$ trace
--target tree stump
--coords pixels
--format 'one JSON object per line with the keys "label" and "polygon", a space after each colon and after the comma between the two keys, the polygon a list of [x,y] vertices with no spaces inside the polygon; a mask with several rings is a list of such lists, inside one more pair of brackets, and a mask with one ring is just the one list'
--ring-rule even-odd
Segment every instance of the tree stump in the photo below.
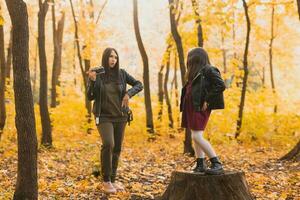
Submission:
{"label": "tree stump", "polygon": [[161,198],[161,200],[254,200],[250,193],[248,187],[245,177],[244,172],[228,171],[221,175],[205,175],[204,173],[200,173],[184,172],[176,171],[172,173],[172,174],[170,183],[167,188],[165,192]]}

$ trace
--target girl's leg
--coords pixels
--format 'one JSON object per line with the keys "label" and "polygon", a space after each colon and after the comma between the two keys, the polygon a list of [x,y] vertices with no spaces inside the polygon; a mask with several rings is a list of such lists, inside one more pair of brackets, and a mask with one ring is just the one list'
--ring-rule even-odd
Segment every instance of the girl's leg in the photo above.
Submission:
{"label": "girl's leg", "polygon": [[195,151],[196,158],[204,158],[205,156],[204,152],[199,144],[195,141],[193,142]]}
{"label": "girl's leg", "polygon": [[108,122],[106,123],[100,123],[97,127],[101,137],[102,141],[101,152],[101,156],[100,158],[101,162],[101,166],[102,174],[104,182],[109,182],[111,181],[112,161],[112,154],[114,146],[114,139],[113,134],[114,136],[113,129],[113,124]]}
{"label": "girl's leg", "polygon": [[205,173],[208,174],[215,174],[213,175],[222,174],[224,171],[222,165],[214,150],[211,145],[203,136],[203,131],[199,131],[191,130],[193,140],[199,145],[200,145],[203,150],[208,156],[210,159],[211,164],[210,169],[206,170]]}
{"label": "girl's leg", "polygon": [[[206,153],[209,158],[216,157],[216,154],[210,143],[205,139],[204,139],[203,135],[203,131],[199,130],[201,131],[195,130],[191,130],[192,136],[192,138],[195,144],[201,147],[199,148],[201,149]],[[201,155],[200,152],[199,155]],[[197,153],[197,150],[196,151]]]}
{"label": "girl's leg", "polygon": [[126,122],[115,122],[113,123],[114,133],[114,140],[115,144],[113,149],[112,160],[112,165],[111,182],[114,183],[115,181],[115,180],[117,172],[118,163],[121,151],[123,139],[124,137],[124,132],[126,124]]}

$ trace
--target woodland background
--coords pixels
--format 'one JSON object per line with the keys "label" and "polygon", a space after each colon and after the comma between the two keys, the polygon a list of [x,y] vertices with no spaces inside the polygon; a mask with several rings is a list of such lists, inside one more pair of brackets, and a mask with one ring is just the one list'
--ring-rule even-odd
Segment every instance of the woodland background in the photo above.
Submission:
{"label": "woodland background", "polygon": [[[180,128],[179,97],[181,88],[184,83],[186,56],[189,49],[200,45],[208,51],[212,64],[220,69],[227,88],[224,93],[226,106],[224,110],[214,111],[209,122],[205,135],[216,148],[227,170],[244,170],[252,194],[257,199],[299,199],[300,177],[299,167],[300,153],[300,92],[300,60],[300,1],[278,0],[214,0],[210,1],[198,0],[98,0],[26,0],[0,0],[0,57],[1,61],[0,102],[0,199],[17,199],[21,191],[31,191],[28,195],[33,199],[150,199],[162,195],[174,170],[189,170],[194,158],[189,132]],[[85,72],[90,68],[100,65],[102,51],[109,46],[117,49],[120,59],[120,66],[144,83],[145,89],[129,101],[134,114],[134,121],[127,127],[120,166],[120,180],[126,187],[126,191],[109,197],[103,194],[99,172],[99,147],[101,143],[90,111],[91,107],[85,96],[87,78]],[[23,172],[18,166],[27,166],[33,174]],[[12,21],[15,21],[15,32],[12,31]],[[19,58],[29,62],[17,62]],[[28,25],[26,15],[28,11]]]}

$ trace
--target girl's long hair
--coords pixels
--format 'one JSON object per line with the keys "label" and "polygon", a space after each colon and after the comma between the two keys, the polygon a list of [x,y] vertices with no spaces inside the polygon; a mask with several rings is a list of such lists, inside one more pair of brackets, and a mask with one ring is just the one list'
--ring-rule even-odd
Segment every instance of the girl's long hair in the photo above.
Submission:
{"label": "girl's long hair", "polygon": [[195,77],[200,71],[202,69],[206,66],[210,65],[210,63],[209,58],[207,53],[204,49],[200,47],[197,47],[192,49],[188,52],[187,61],[187,75],[186,77],[188,81],[192,81]]}
{"label": "girl's long hair", "polygon": [[[108,47],[103,51],[102,58],[102,66],[103,66],[105,70],[105,74],[104,77],[105,82],[113,81],[114,82],[119,82],[119,57],[118,53],[115,48]],[[109,67],[109,58],[111,54],[112,50],[113,51],[117,54],[117,61],[114,67],[113,68]]]}

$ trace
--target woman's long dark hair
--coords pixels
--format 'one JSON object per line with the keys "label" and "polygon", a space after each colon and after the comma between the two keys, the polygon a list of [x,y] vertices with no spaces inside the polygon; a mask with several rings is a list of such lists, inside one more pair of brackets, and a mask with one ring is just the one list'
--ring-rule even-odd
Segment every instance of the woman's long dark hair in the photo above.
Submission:
{"label": "woman's long dark hair", "polygon": [[197,48],[194,48],[188,52],[187,61],[187,80],[191,82],[200,71],[202,69],[206,66],[211,64],[210,63],[209,58],[207,53],[204,49],[200,47],[195,47]]}
{"label": "woman's long dark hair", "polygon": [[[113,48],[109,47],[105,49],[102,55],[102,66],[103,66],[105,70],[105,74],[104,76],[105,82],[113,81],[114,82],[119,82],[119,57],[118,52]],[[112,50],[113,51],[117,54],[117,61],[114,67],[113,68],[109,67],[109,58],[111,54]]]}

